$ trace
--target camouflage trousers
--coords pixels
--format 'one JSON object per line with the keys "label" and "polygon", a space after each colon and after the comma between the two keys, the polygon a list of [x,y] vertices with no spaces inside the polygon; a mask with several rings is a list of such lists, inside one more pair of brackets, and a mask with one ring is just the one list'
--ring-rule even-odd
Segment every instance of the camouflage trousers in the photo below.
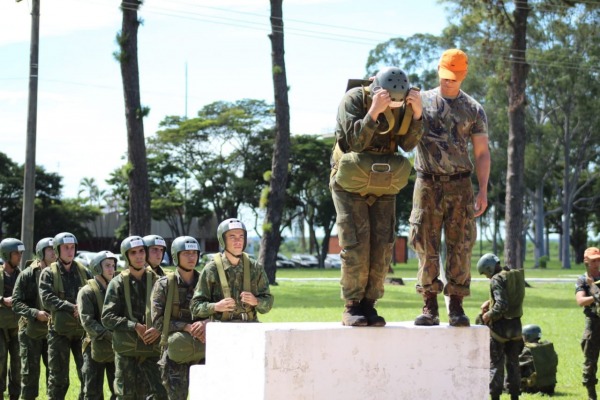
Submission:
{"label": "camouflage trousers", "polygon": [[133,400],[151,399],[156,400],[164,400],[168,397],[165,389],[162,385],[158,365],[159,357],[154,357],[144,358],[123,356],[116,352],[115,357],[115,364],[116,368],[114,389],[118,400],[130,399]]}
{"label": "camouflage trousers", "polygon": [[82,348],[82,338],[77,338],[71,339],[66,336],[57,334],[54,330],[50,330],[48,334],[48,367],[49,371],[47,392],[49,400],[64,400],[70,385],[69,374],[70,353],[72,353],[75,362],[77,373],[80,383],[80,387],[78,399],[83,400],[83,382],[82,369],[83,365]]}
{"label": "camouflage trousers", "polygon": [[46,338],[40,339],[33,339],[25,333],[25,328],[19,330],[19,339],[21,363],[21,400],[35,400],[39,395],[40,363],[40,357],[46,368],[46,384],[48,384],[48,378],[49,374],[48,365],[48,347]]}
{"label": "camouflage trousers", "polygon": [[506,367],[506,387],[510,394],[519,394],[521,381],[519,361],[519,355],[523,347],[523,343],[522,339],[516,340],[509,340],[503,343],[490,337],[490,396],[500,396],[504,388],[504,372]]}
{"label": "camouflage trousers", "polygon": [[600,318],[596,317],[586,317],[584,333],[581,342],[581,347],[584,355],[583,370],[583,378],[582,382],[584,386],[591,385],[596,385],[598,382],[597,376],[599,353],[600,355]]}
{"label": "camouflage trousers", "polygon": [[188,398],[189,384],[189,374],[190,366],[200,364],[202,362],[180,364],[175,362],[168,358],[166,351],[163,351],[161,359],[159,362],[160,371],[163,385],[167,391],[169,400],[185,400]]}
{"label": "camouflage trousers", "polygon": [[7,388],[7,375],[8,377],[8,393],[10,399],[18,399],[21,389],[21,365],[19,351],[18,328],[12,329],[0,329],[0,394],[4,393]]}
{"label": "camouflage trousers", "polygon": [[354,300],[359,301],[363,299],[376,300],[384,296],[384,281],[392,260],[392,253],[395,237],[395,216],[396,196],[386,195],[377,198],[369,196],[364,197],[357,194],[346,192],[332,179],[331,186],[332,196],[337,215],[336,222],[340,246],[342,247],[341,258],[341,276],[342,298],[346,300]]}
{"label": "camouflage trousers", "polygon": [[[474,196],[471,181],[467,178],[449,182],[435,182],[418,178],[415,183],[413,195],[413,207],[409,221],[410,225],[409,244],[416,252],[419,262],[416,288],[418,293],[429,292],[438,293],[442,291],[447,295],[469,296],[470,292],[470,284],[471,252],[476,240],[476,226],[473,208]],[[445,276],[447,283],[446,288],[440,278],[440,256],[442,231],[444,232],[446,248]]]}
{"label": "camouflage trousers", "polygon": [[106,378],[111,394],[110,400],[116,399],[116,396],[114,392],[115,368],[115,362],[99,363],[92,359],[91,352],[91,345],[88,344],[83,353],[83,372],[82,370],[84,385],[84,400],[104,400],[104,375],[106,372]]}

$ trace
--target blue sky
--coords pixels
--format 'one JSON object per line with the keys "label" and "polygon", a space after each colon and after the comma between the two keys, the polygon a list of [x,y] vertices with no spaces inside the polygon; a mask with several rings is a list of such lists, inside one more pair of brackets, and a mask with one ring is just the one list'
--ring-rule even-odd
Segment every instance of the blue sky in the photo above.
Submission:
{"label": "blue sky", "polygon": [[[126,151],[126,139],[120,71],[112,55],[116,49],[115,36],[121,25],[120,2],[103,0],[54,0],[41,3],[39,86],[36,162],[50,172],[56,172],[63,176],[63,196],[76,198],[80,179],[92,176],[103,189],[110,172],[121,165]],[[150,137],[158,128],[158,124],[166,115],[186,115],[186,63],[187,67],[187,116],[192,117],[205,105],[218,100],[233,101],[245,98],[255,98],[273,102],[269,32],[269,2],[265,0],[147,0],[139,15],[145,20],[138,33],[142,103],[152,109],[145,121],[145,134]],[[353,0],[284,0],[285,42],[292,134],[321,134],[333,131],[337,106],[346,86],[347,79],[363,77],[368,52],[378,44],[393,37],[404,37],[419,33],[439,34],[447,24],[445,9],[434,0],[405,1],[379,0],[372,2]],[[29,50],[31,20],[29,0],[18,3],[7,0],[0,3],[0,149],[16,162],[23,163],[25,159]]]}

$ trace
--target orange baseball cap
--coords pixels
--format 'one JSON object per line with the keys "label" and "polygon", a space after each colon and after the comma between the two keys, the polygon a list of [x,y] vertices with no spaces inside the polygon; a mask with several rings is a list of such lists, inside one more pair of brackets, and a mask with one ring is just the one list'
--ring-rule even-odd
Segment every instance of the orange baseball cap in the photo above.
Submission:
{"label": "orange baseball cap", "polygon": [[468,70],[468,57],[461,49],[448,49],[441,56],[438,69],[438,74],[440,78],[461,81],[466,77]]}
{"label": "orange baseball cap", "polygon": [[600,249],[599,249],[595,247],[589,247],[591,248],[587,248],[584,253],[584,260],[591,260],[600,259]]}

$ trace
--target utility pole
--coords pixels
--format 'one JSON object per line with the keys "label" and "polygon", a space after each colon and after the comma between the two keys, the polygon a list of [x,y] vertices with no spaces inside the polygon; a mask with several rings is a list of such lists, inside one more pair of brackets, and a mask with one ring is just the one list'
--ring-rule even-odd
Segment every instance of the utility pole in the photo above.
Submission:
{"label": "utility pole", "polygon": [[30,56],[29,90],[28,105],[27,135],[26,146],[26,157],[24,169],[24,189],[21,234],[21,239],[25,246],[25,250],[22,259],[21,265],[24,269],[26,260],[31,259],[34,249],[34,242],[33,238],[34,228],[35,173],[37,110],[38,76],[39,34],[40,0],[32,0],[32,9],[31,14],[32,18],[31,33]]}

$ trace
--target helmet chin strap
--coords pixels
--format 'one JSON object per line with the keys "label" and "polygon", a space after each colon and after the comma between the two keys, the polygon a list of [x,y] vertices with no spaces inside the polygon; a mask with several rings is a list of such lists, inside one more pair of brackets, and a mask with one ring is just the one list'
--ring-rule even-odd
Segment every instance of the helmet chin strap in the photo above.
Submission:
{"label": "helmet chin strap", "polygon": [[234,254],[227,249],[225,249],[226,252],[232,255],[232,256],[237,258],[240,259],[242,258],[243,253],[238,255]]}
{"label": "helmet chin strap", "polygon": [[68,265],[72,264],[73,260],[69,261],[71,262],[66,262],[66,261],[59,257],[59,259],[63,265]]}
{"label": "helmet chin strap", "polygon": [[183,270],[187,272],[191,272],[194,271],[194,268],[189,269],[182,267],[184,266],[178,265],[177,268],[181,268]]}

